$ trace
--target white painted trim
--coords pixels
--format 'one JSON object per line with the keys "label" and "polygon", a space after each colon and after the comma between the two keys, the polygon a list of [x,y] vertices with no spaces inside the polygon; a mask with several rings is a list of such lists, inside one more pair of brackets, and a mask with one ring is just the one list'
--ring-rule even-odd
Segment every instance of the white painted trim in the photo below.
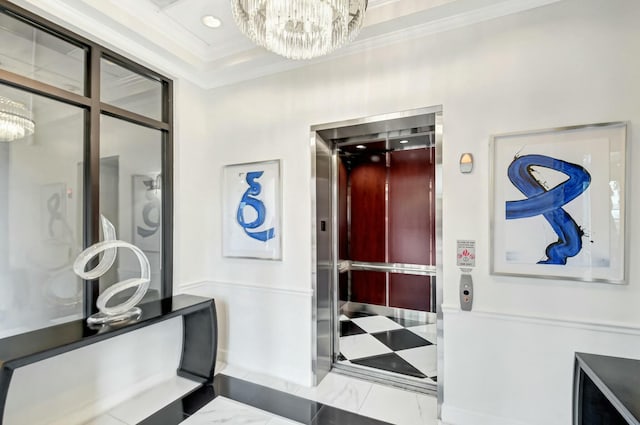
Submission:
{"label": "white painted trim", "polygon": [[474,310],[470,312],[464,312],[457,306],[443,305],[442,310],[445,315],[459,315],[468,314],[475,318],[486,318],[504,321],[504,320],[515,321],[545,326],[562,327],[587,330],[598,332],[612,333],[634,335],[640,335],[640,325],[635,325],[626,323],[610,322],[591,322],[579,319],[557,318],[536,315],[484,310]]}
{"label": "white painted trim", "polygon": [[[563,0],[508,0],[500,3],[433,20],[428,20],[424,23],[369,37],[359,39],[329,55],[306,61],[283,61],[274,54],[258,49],[233,55],[221,60],[207,62],[207,68],[210,73],[205,89],[211,89],[234,84],[244,81],[338,59],[347,56],[382,47],[425,37],[431,35],[471,25],[558,2]],[[242,69],[233,65],[237,62],[248,65]],[[239,61],[239,57],[244,57],[245,61]],[[253,66],[259,62],[261,66]],[[248,55],[250,60],[246,60]]]}
{"label": "white painted trim", "polygon": [[520,421],[516,421],[496,416],[492,416],[453,407],[443,402],[442,407],[442,424],[445,425],[531,425]]}
{"label": "white painted trim", "polygon": [[[147,23],[148,28],[138,30],[137,34],[116,20],[119,16],[138,9],[131,6],[120,8],[108,17],[104,6],[79,3],[83,8],[73,7],[68,0],[12,0],[17,4],[59,24],[70,28],[74,31],[136,60],[173,78],[182,77],[205,89],[211,89],[336,59],[376,48],[407,41],[501,17],[558,2],[562,0],[505,0],[482,7],[474,7],[439,18],[430,15],[430,9],[400,18],[395,30],[389,31],[372,26],[373,35],[361,38],[330,55],[310,61],[296,61],[286,60],[258,47],[247,50],[240,50],[220,59],[212,55],[211,47],[205,48],[206,43],[184,30],[180,30],[174,39],[150,39],[150,35],[165,36],[158,30],[172,20],[157,11]],[[393,0],[382,0],[376,7],[391,4]]]}
{"label": "white painted trim", "polygon": [[177,50],[169,51],[166,46],[160,47],[155,43],[143,37],[137,37],[133,38],[123,34],[120,28],[115,28],[111,25],[121,25],[115,22],[104,23],[107,18],[104,14],[102,20],[81,11],[60,0],[12,0],[13,3],[68,29],[82,36],[130,58],[135,58],[135,61],[172,78],[184,78],[202,88],[209,83],[209,78],[203,79],[201,74],[197,70],[204,65],[197,56],[183,50],[177,52]]}
{"label": "white painted trim", "polygon": [[403,28],[351,43],[350,45],[340,50],[341,55],[356,53],[366,50],[372,46],[376,48],[423,37],[476,24],[482,22],[526,11],[535,8],[555,3],[562,0],[508,0],[500,3],[474,9],[442,18],[433,20],[408,28]]}
{"label": "white painted trim", "polygon": [[313,290],[309,289],[304,289],[280,287],[274,287],[263,285],[249,283],[237,282],[202,281],[199,282],[185,283],[178,286],[180,293],[185,292],[208,285],[216,286],[229,287],[235,289],[248,289],[261,291],[271,293],[276,293],[296,296],[311,297],[313,294]]}

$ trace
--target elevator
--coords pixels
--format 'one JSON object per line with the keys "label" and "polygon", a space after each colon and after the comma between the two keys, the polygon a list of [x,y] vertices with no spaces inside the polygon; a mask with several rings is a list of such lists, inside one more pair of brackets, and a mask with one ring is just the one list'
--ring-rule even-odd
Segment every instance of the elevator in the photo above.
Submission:
{"label": "elevator", "polygon": [[440,106],[314,126],[311,131],[312,171],[312,239],[314,246],[313,283],[314,289],[313,368],[317,383],[330,370],[421,392],[441,394],[443,382],[441,252],[441,183],[442,110]]}

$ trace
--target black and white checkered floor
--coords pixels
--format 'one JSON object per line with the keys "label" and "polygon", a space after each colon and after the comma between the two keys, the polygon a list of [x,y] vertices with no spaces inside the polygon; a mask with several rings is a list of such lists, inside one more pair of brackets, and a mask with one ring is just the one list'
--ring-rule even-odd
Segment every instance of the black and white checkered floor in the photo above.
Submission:
{"label": "black and white checkered floor", "polygon": [[436,382],[437,375],[436,324],[427,324],[401,319],[363,313],[355,313],[345,312],[340,317],[340,355],[338,359],[338,363],[359,365],[392,372],[408,376],[428,382]]}

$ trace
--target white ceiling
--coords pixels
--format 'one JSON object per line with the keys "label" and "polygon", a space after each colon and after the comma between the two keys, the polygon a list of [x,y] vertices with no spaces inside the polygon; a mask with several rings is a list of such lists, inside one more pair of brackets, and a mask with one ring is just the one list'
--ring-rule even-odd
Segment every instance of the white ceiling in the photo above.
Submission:
{"label": "white ceiling", "polygon": [[[237,29],[233,21],[229,0],[11,0],[20,5],[109,46],[175,77],[184,77],[206,89],[230,84],[303,66],[356,52],[456,28],[545,5],[562,0],[370,0],[362,32],[354,42],[325,57],[307,61],[294,61],[280,57],[256,46]],[[218,17],[224,22],[218,30],[205,27],[201,22],[201,17],[208,14]]]}

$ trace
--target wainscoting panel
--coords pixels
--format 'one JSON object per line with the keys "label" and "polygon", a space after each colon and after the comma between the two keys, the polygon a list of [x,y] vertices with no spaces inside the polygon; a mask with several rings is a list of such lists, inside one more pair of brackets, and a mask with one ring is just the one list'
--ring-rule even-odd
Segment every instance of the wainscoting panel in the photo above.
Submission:
{"label": "wainscoting panel", "polygon": [[207,281],[181,286],[179,292],[215,298],[218,315],[219,351],[218,356],[220,361],[246,369],[274,376],[301,385],[310,386],[312,381],[311,364],[312,339],[311,330],[312,311],[312,290],[302,290],[236,283]]}

